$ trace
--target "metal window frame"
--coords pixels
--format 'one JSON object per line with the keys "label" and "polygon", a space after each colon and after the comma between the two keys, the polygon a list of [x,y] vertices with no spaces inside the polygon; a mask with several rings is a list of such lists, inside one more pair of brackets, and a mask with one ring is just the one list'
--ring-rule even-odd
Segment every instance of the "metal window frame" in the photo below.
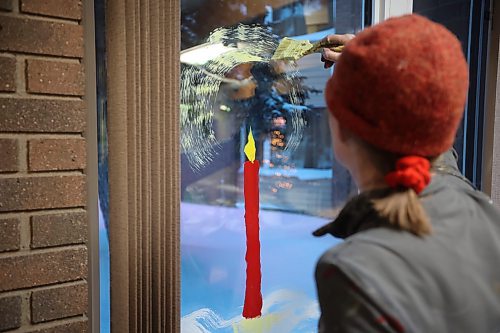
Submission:
{"label": "metal window frame", "polygon": [[85,137],[87,142],[87,165],[86,169],[87,197],[87,204],[86,208],[87,212],[88,234],[88,251],[89,255],[88,266],[88,284],[89,288],[88,297],[88,323],[89,331],[95,333],[100,333],[100,287],[99,264],[99,228],[98,205],[98,182],[97,141],[97,111],[96,78],[95,37],[94,4],[94,0],[83,0],[83,7],[84,13],[82,23],[84,30],[84,39],[85,43],[84,54],[85,76],[85,95],[84,100],[86,105],[87,115],[87,128],[85,133]]}
{"label": "metal window frame", "polygon": [[488,187],[482,180],[484,167],[483,162],[486,156],[483,147],[485,136],[484,130],[487,110],[486,109],[486,96],[488,75],[487,70],[489,56],[490,58],[489,50],[491,22],[490,17],[492,1],[488,0],[475,0],[470,2],[469,40],[468,43],[467,58],[469,65],[469,88],[468,99],[464,115],[463,124],[462,158],[459,165],[463,174],[479,189]]}
{"label": "metal window frame", "polygon": [[412,13],[413,9],[413,0],[371,0],[372,10],[372,24],[376,24],[394,16],[398,16]]}
{"label": "metal window frame", "polygon": [[484,118],[483,152],[482,161],[482,190],[490,196],[495,204],[500,205],[500,155],[499,157],[500,142],[499,135],[495,133],[495,130],[500,130],[500,122],[499,120],[500,110],[500,93],[500,4],[492,1],[489,13],[489,29],[490,35],[488,49],[488,59],[486,67],[486,102]]}

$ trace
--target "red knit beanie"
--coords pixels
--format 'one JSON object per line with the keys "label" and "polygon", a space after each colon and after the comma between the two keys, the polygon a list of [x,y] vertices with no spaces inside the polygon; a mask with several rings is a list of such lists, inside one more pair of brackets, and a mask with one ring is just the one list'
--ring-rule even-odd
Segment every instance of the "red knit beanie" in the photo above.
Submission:
{"label": "red knit beanie", "polygon": [[454,35],[444,27],[416,14],[391,19],[362,31],[347,45],[335,67],[334,74],[327,84],[325,94],[328,107],[340,124],[370,144],[383,150],[405,155],[436,156],[450,148],[452,144],[463,113],[468,87],[468,69],[460,43]]}

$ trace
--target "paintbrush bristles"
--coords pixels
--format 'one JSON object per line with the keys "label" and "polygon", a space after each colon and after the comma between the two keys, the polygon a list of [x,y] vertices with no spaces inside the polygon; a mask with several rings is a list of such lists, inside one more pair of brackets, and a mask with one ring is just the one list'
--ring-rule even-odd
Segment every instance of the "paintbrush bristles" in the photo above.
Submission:
{"label": "paintbrush bristles", "polygon": [[313,46],[309,41],[305,40],[295,40],[285,37],[280,43],[277,48],[271,59],[274,60],[297,60],[303,56],[306,52],[310,50]]}
{"label": "paintbrush bristles", "polygon": [[323,40],[317,42],[313,44],[307,40],[295,40],[285,37],[280,43],[277,48],[271,59],[274,60],[293,60],[295,61],[305,56],[313,53],[320,52],[324,48],[329,48],[335,52],[341,52],[344,46],[343,45],[333,44],[327,41]]}

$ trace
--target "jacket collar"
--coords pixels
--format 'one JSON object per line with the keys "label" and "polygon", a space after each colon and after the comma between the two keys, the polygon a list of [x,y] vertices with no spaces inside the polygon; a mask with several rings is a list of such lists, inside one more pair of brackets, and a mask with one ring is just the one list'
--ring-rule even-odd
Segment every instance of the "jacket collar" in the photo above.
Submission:
{"label": "jacket collar", "polygon": [[[373,206],[372,200],[382,198],[391,193],[392,189],[377,189],[379,190],[368,191],[360,194],[348,201],[335,220],[329,223],[313,232],[313,235],[319,237],[328,233],[335,237],[343,239],[348,237],[360,231],[375,227],[384,226],[389,227],[391,226],[386,219],[382,218],[375,210]],[[475,189],[473,184],[460,173],[457,164],[458,155],[454,149],[451,149],[442,155],[441,159],[436,167],[436,173],[432,178],[431,182],[419,196],[424,197],[431,195],[441,190],[447,185],[455,184],[462,187],[467,183],[471,189]]]}
{"label": "jacket collar", "polygon": [[377,213],[373,206],[372,199],[382,198],[388,195],[392,191],[389,189],[379,189],[381,190],[376,190],[364,192],[354,197],[348,201],[335,220],[329,223],[313,232],[313,235],[319,237],[328,233],[337,238],[343,239],[363,230],[384,225],[388,225],[388,222]]}
{"label": "jacket collar", "polygon": [[[392,226],[386,219],[380,216],[373,206],[372,200],[383,198],[390,194],[393,190],[388,188],[364,192],[354,197],[347,202],[336,218],[336,219],[313,232],[314,236],[319,237],[330,233],[333,237],[344,239],[358,232],[368,229],[382,226],[391,228]],[[422,198],[429,196],[443,189],[446,183],[456,182],[463,186],[465,182],[461,179],[455,178],[450,173],[444,174],[439,173],[434,175],[430,183],[419,196]]]}

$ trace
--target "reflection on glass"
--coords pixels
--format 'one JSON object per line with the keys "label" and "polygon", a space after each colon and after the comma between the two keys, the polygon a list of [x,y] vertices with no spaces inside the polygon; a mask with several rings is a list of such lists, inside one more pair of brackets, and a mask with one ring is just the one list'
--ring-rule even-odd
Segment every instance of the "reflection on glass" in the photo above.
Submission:
{"label": "reflection on glass", "polygon": [[[282,36],[315,41],[330,33],[356,32],[361,29],[363,8],[361,0],[257,1],[201,1],[187,0],[182,2],[182,52],[183,89],[197,88],[183,100],[181,108],[184,119],[181,138],[198,140],[195,144],[185,145],[182,157],[181,251],[182,279],[182,332],[314,332],[316,328],[319,311],[315,293],[313,274],[315,262],[321,253],[339,240],[330,238],[314,239],[310,233],[336,215],[337,209],[354,190],[351,179],[333,158],[322,88],[332,72],[323,69],[318,54],[307,56],[292,64],[257,61],[241,64],[224,73],[224,77],[214,77],[213,66],[204,66],[232,48],[247,48],[256,56],[259,39],[252,39],[246,34],[233,35],[209,49],[202,48],[211,32],[222,27],[229,29],[257,24],[271,35],[280,37],[269,41],[276,44]],[[256,141],[256,159],[260,161],[260,228],[263,308],[261,318],[244,321],[241,317],[245,290],[245,238],[243,184],[244,147],[250,126]],[[217,83],[208,100],[200,87],[210,80]],[[198,165],[193,165],[193,150],[196,156],[208,156]],[[206,103],[198,115],[193,113],[198,103]],[[185,74],[190,72],[194,79],[187,83]]]}
{"label": "reflection on glass", "polygon": [[[473,1],[469,0],[439,1],[440,0],[413,0],[413,11],[443,25],[455,34],[462,44],[463,50],[469,64],[472,62],[468,49],[471,43],[470,38],[470,33],[472,28],[471,23],[471,8]],[[464,145],[464,140],[466,128],[465,127],[467,117],[465,116],[457,132],[454,147],[459,155],[459,161],[463,161],[459,165],[460,169],[466,174],[464,168],[464,149],[467,149]],[[467,115],[467,105],[465,113]]]}
{"label": "reflection on glass", "polygon": [[99,206],[99,271],[100,277],[99,281],[100,309],[100,333],[106,333],[110,332],[110,263],[108,230],[109,220],[109,198],[108,175],[107,115],[106,64],[105,29],[105,0],[98,0],[94,2],[95,17],[96,61],[97,114],[98,121],[97,125],[98,131],[98,184]]}

